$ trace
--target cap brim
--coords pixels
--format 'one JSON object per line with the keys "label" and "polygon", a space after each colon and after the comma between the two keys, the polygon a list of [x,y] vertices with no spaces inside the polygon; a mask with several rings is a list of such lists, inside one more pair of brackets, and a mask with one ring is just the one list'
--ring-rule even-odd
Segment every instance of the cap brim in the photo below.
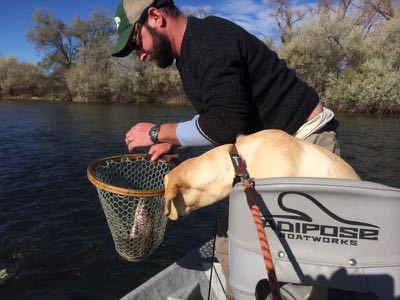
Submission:
{"label": "cap brim", "polygon": [[133,25],[130,24],[129,26],[120,33],[117,41],[114,46],[112,50],[112,56],[119,57],[124,57],[128,55],[132,52],[132,50],[129,46],[128,42],[130,37],[133,30]]}

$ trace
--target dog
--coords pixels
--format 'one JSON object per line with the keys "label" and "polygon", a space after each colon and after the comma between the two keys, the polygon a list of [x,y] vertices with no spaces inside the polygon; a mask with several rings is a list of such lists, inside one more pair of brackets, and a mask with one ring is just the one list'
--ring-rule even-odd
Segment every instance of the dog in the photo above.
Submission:
{"label": "dog", "polygon": [[[238,137],[235,145],[240,155],[245,161],[249,175],[254,179],[274,177],[317,177],[361,180],[357,174],[349,164],[336,155],[321,147],[296,138],[280,130],[264,130],[250,135],[242,135]],[[197,157],[186,160],[168,173],[164,178],[165,190],[165,214],[170,220],[175,220],[182,216],[186,215],[199,208],[210,205],[228,196],[232,188],[232,184],[235,173],[229,153],[232,143],[214,148]]]}

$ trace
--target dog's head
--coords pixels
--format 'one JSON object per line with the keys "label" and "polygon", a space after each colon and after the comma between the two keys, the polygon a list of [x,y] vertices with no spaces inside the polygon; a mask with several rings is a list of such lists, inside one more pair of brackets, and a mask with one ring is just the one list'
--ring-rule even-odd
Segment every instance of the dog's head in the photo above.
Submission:
{"label": "dog's head", "polygon": [[175,220],[181,216],[186,215],[199,208],[210,205],[222,199],[228,195],[232,187],[233,167],[228,154],[228,146],[224,145],[212,149],[197,157],[191,158],[186,160],[169,172],[164,178],[165,194],[165,213],[170,219]]}
{"label": "dog's head", "polygon": [[193,189],[188,185],[184,179],[180,177],[178,173],[173,170],[164,177],[165,188],[165,215],[169,217],[172,220],[176,220],[181,216],[185,216],[195,209],[196,203],[196,196],[191,193],[192,197],[189,192]]}
{"label": "dog's head", "polygon": [[220,200],[228,195],[231,188],[230,176],[225,176],[219,177],[222,172],[216,172],[216,167],[218,171],[218,164],[203,164],[202,168],[197,168],[193,165],[200,158],[193,158],[186,161],[169,172],[164,178],[165,190],[164,194],[165,198],[165,213],[171,220],[175,220],[182,216],[187,215],[193,211],[202,207],[210,205]]}

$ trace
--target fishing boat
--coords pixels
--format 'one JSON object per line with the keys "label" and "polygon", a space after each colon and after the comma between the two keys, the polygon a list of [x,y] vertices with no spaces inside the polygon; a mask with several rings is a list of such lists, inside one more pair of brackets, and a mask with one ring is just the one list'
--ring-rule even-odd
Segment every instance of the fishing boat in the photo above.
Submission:
{"label": "fishing boat", "polygon": [[221,265],[213,259],[213,239],[202,246],[192,251],[150,279],[122,298],[123,300],[144,299],[225,299],[225,278],[222,272]]}
{"label": "fishing boat", "polygon": [[[364,181],[315,178],[270,178],[255,180],[257,202],[267,238],[275,272],[280,285],[280,290],[283,299],[303,299],[312,287],[321,287],[324,299],[372,299],[389,300],[400,299],[400,237],[397,232],[400,225],[400,190],[386,185]],[[230,195],[229,218],[229,283],[232,289],[234,299],[273,299],[268,286],[268,277],[255,225],[250,214],[242,185],[236,185]],[[122,298],[126,300],[139,299],[225,299],[225,281],[220,264],[212,258],[213,240],[188,254]]]}

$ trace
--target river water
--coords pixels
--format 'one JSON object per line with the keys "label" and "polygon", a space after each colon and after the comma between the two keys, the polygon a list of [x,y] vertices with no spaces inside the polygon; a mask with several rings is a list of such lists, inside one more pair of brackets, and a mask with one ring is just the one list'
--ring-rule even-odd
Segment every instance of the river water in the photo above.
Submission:
{"label": "river water", "polygon": [[[86,168],[90,162],[100,158],[128,153],[124,144],[124,133],[137,121],[165,122],[190,119],[194,112],[190,107],[154,105],[62,103],[39,101],[0,101],[0,270],[6,268],[12,278],[5,282],[0,281],[0,299],[81,299],[89,297],[95,299],[118,299],[170,264],[183,255],[211,238],[214,232],[215,218],[215,207],[204,208],[181,220],[168,223],[164,242],[156,252],[144,262],[134,263],[125,261],[117,255],[95,188],[86,179]],[[338,118],[341,124],[339,131],[343,157],[353,166],[363,179],[377,182],[400,188],[400,141],[399,136],[400,116],[372,116],[348,114],[339,114]]]}

